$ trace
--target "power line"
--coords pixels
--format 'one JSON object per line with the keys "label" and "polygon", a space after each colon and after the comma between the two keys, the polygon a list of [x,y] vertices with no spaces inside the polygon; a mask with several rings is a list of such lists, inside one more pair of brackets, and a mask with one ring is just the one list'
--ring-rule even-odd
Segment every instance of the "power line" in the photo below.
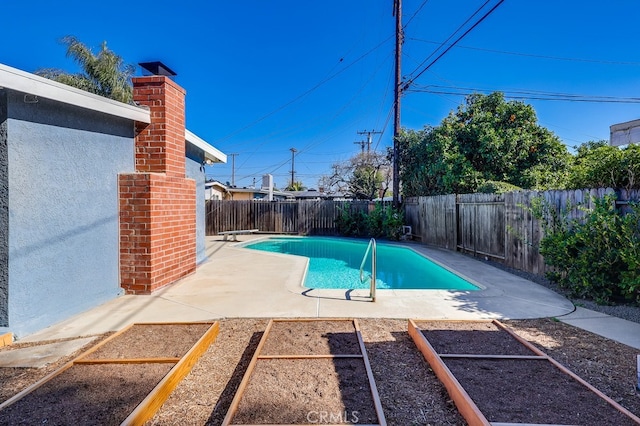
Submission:
{"label": "power line", "polygon": [[444,41],[428,56],[422,61],[410,75],[417,71],[421,67],[431,58],[444,46],[448,46],[448,41],[452,39],[466,24],[470,22],[472,18],[478,14],[491,0],[488,0],[482,5],[463,23]]}
{"label": "power line", "polygon": [[[508,90],[504,91],[499,91],[504,94],[505,98],[514,99],[546,100],[553,101],[578,102],[605,103],[640,103],[640,98],[636,97],[620,97],[597,95],[589,95],[525,90]],[[487,94],[497,90],[480,89],[449,86],[429,85],[411,89],[410,92],[414,92],[440,94],[466,96],[479,93]]]}
{"label": "power line", "polygon": [[[495,5],[477,21],[459,37],[452,43],[439,55],[433,60],[416,75],[406,82],[403,89],[407,89],[410,85],[433,65],[461,40],[475,28],[500,6],[505,0],[499,0],[497,4]],[[472,17],[487,4],[491,0],[487,0],[472,16]],[[449,40],[449,37],[445,42]],[[415,71],[411,73],[412,75]],[[468,22],[468,20],[464,23]]]}
{"label": "power line", "polygon": [[341,74],[379,48],[393,38],[393,36],[389,36],[384,40],[340,70],[328,76],[306,91],[281,106],[248,124],[216,141],[214,142],[218,144],[234,136],[266,119],[289,106],[294,103],[303,98],[334,78]]}
{"label": "power line", "polygon": [[[469,46],[456,45],[455,47],[461,49],[473,50],[494,53],[535,58],[577,62],[596,63],[618,65],[640,66],[640,62],[639,62],[604,60],[579,58],[574,58],[545,55],[524,53],[518,52],[497,50],[493,49],[481,48]],[[443,46],[443,42],[438,42],[416,38],[409,38],[409,40],[417,41],[432,44],[437,44]]]}
{"label": "power line", "polygon": [[403,26],[403,29],[405,29],[409,24],[416,16],[428,2],[430,0],[424,0],[423,2],[413,14],[407,21]]}

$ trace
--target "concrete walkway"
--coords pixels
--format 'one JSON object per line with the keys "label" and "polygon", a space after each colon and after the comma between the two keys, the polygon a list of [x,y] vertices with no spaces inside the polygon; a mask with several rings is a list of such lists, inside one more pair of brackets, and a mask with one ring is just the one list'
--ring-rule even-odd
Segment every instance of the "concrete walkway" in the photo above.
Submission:
{"label": "concrete walkway", "polygon": [[577,307],[575,311],[566,315],[557,317],[558,320],[577,327],[608,338],[638,349],[640,349],[640,324],[638,323],[611,316],[580,307]]}

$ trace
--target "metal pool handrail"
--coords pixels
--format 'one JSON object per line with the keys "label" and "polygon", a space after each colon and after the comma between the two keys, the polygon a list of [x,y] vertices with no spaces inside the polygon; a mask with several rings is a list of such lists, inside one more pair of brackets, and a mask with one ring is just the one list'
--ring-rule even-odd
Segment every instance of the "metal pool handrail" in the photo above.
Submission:
{"label": "metal pool handrail", "polygon": [[365,263],[370,251],[371,251],[372,267],[370,290],[370,298],[375,302],[376,279],[377,257],[376,242],[374,238],[371,238],[361,263],[360,268],[360,281],[363,282],[365,281],[363,277],[363,271]]}

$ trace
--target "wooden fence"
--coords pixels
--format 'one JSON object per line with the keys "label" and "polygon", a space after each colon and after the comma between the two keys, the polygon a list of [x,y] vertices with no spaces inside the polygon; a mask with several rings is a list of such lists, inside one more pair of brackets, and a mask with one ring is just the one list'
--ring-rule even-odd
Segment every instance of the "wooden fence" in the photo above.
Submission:
{"label": "wooden fence", "polygon": [[601,198],[608,193],[617,193],[620,210],[624,212],[626,204],[630,201],[640,201],[640,190],[627,191],[608,188],[568,191],[521,191],[502,194],[473,194],[418,197],[405,200],[405,222],[412,227],[413,234],[424,243],[443,248],[462,251],[501,262],[510,267],[537,274],[544,274],[546,268],[543,257],[539,253],[538,248],[543,235],[540,223],[531,214],[531,200],[541,197],[558,211],[567,211],[568,218],[579,218],[585,216],[585,209],[593,208],[593,198]]}
{"label": "wooden fence", "polygon": [[[543,236],[540,223],[532,216],[530,208],[533,199],[541,197],[558,211],[568,210],[568,218],[579,218],[585,214],[585,209],[593,208],[593,198],[601,198],[608,193],[617,192],[620,209],[623,213],[629,201],[640,201],[640,191],[613,190],[609,188],[571,191],[521,191],[502,194],[479,194],[447,195],[411,198],[404,201],[405,224],[411,226],[413,236],[422,243],[447,249],[461,251],[503,263],[509,267],[537,274],[544,274],[546,270],[543,257],[539,254],[538,247]],[[336,220],[343,210],[371,212],[375,207],[375,203],[364,201],[337,201],[329,200],[297,201],[223,201],[214,200],[206,202],[206,235],[215,235],[220,231],[251,229],[259,229],[261,233],[271,233],[305,235],[338,235]]]}
{"label": "wooden fence", "polygon": [[259,229],[261,233],[270,233],[308,235],[338,235],[336,221],[342,210],[347,209],[352,212],[359,210],[369,212],[375,207],[375,203],[364,201],[307,200],[301,201],[226,201],[212,200],[206,202],[206,235],[215,235],[220,231],[251,229]]}

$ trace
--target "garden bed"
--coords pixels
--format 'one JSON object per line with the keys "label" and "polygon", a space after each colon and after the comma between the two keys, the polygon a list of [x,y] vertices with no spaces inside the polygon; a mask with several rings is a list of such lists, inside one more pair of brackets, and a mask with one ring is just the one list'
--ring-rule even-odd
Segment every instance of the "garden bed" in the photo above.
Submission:
{"label": "garden bed", "polygon": [[215,339],[219,327],[218,323],[173,323],[169,324],[135,324],[111,336],[78,357],[0,405],[0,424],[99,424],[103,425],[140,424],[152,417],[178,383],[189,371],[199,357]]}
{"label": "garden bed", "polygon": [[[406,320],[369,318],[358,321],[387,423],[391,425],[461,425],[465,423],[444,387],[416,347],[408,333]],[[220,319],[220,332],[215,341],[200,358],[191,371],[178,385],[147,425],[157,425],[221,425],[268,324],[268,319],[235,319]],[[635,390],[636,380],[636,358],[640,351],[625,345],[553,319],[505,320],[509,328],[561,363],[636,415],[640,415],[640,398]],[[0,401],[6,400],[77,357],[78,353],[43,368],[0,368]],[[1,347],[0,351],[9,351],[54,341],[32,343],[16,343],[7,347]],[[319,345],[316,339],[308,335],[310,344]],[[100,335],[95,339],[104,339],[109,335]],[[295,323],[302,328],[305,323]],[[325,348],[330,346],[325,340]]]}
{"label": "garden bed", "polygon": [[379,398],[357,321],[353,320],[272,320],[268,325],[234,398],[223,424],[349,424],[353,423],[386,425]]}
{"label": "garden bed", "polygon": [[640,419],[532,345],[510,331],[498,321],[409,321],[409,331],[416,344],[446,388],[462,414],[469,424],[510,423],[590,425],[598,424],[637,425]]}

